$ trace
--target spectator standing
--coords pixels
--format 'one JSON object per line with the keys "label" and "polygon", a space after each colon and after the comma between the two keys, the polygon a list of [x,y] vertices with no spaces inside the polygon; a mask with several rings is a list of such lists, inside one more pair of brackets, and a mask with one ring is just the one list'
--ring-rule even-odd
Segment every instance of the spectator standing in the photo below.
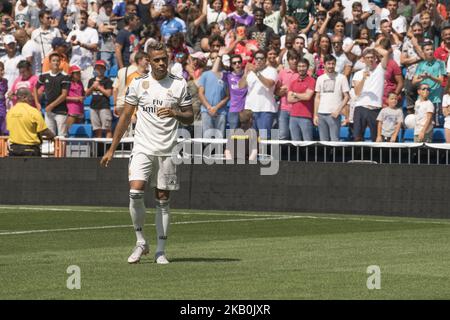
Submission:
{"label": "spectator standing", "polygon": [[67,102],[68,115],[66,125],[67,123],[67,131],[75,123],[80,123],[84,117],[84,106],[83,102],[85,97],[85,92],[84,87],[81,81],[81,69],[77,66],[71,66],[69,70],[70,80],[71,80],[66,101]]}
{"label": "spectator standing", "polygon": [[405,90],[406,104],[407,109],[413,109],[417,98],[417,89],[412,82],[419,62],[423,59],[424,55],[421,46],[422,41],[423,43],[423,30],[422,26],[419,21],[412,24],[410,29],[405,38],[403,42],[402,48],[402,52],[400,61],[403,66],[406,67],[406,72],[404,86]]}
{"label": "spectator standing", "polygon": [[41,52],[38,46],[35,41],[31,40],[27,32],[23,29],[16,30],[15,36],[17,43],[21,49],[21,53],[24,58],[31,63],[32,69],[32,73],[36,75],[42,73],[42,63],[43,57],[41,56]]}
{"label": "spectator standing", "polygon": [[139,39],[133,32],[139,24],[139,18],[135,15],[126,15],[124,18],[125,27],[119,31],[116,39],[115,48],[116,59],[119,67],[119,69],[129,66],[131,63],[130,57],[132,53],[138,51]]}
{"label": "spectator standing", "polygon": [[254,22],[254,17],[248,13],[244,11],[245,4],[245,0],[234,0],[234,5],[236,10],[227,16],[235,21],[235,25],[236,27],[240,25],[247,27],[250,27]]}
{"label": "spectator standing", "polygon": [[239,83],[239,88],[248,88],[248,92],[246,97],[245,108],[252,110],[254,119],[254,127],[258,130],[258,134],[264,138],[271,139],[271,131],[274,118],[278,110],[277,105],[275,101],[274,94],[275,85],[278,77],[277,70],[272,67],[266,65],[266,53],[263,51],[257,51],[254,56],[255,58],[255,64],[247,63],[244,74]]}
{"label": "spectator standing", "polygon": [[[62,38],[57,37],[52,40],[52,45],[53,51],[51,52],[56,52],[60,55],[61,59],[60,67],[62,71],[63,71],[67,74],[69,73],[69,69],[70,67],[69,63],[69,59],[67,56],[68,47],[68,43]],[[42,63],[42,72],[47,72],[50,70],[50,66],[49,55],[44,58],[44,59]]]}
{"label": "spectator standing", "polygon": [[289,87],[288,98],[288,102],[292,104],[290,113],[289,126],[291,137],[292,140],[297,141],[313,141],[313,126],[314,104],[314,94],[316,82],[312,77],[308,75],[309,61],[304,58],[300,58],[297,65],[298,77],[293,81]]}
{"label": "spectator standing", "polygon": [[255,24],[247,29],[247,39],[252,40],[256,40],[259,49],[266,50],[268,46],[270,38],[274,34],[274,30],[268,26],[263,23],[265,16],[264,10],[260,8],[257,8],[253,11]]}
{"label": "spectator standing", "polygon": [[[32,73],[31,63],[26,60],[22,60],[17,64],[17,68],[19,71],[19,75],[12,85],[9,91],[9,96],[11,101],[12,100],[14,104],[18,101],[16,96],[17,90],[21,88],[25,88],[33,92],[38,80],[38,77]],[[34,101],[30,101],[30,105],[35,106]]]}
{"label": "spectator standing", "polygon": [[279,34],[280,32],[282,20],[285,17],[287,8],[286,6],[286,2],[285,0],[281,0],[280,9],[281,10],[273,10],[273,0],[264,0],[263,4],[263,8],[265,12],[264,24],[273,29],[276,34]]}
{"label": "spectator standing", "polygon": [[289,140],[290,136],[290,132],[289,129],[291,105],[288,101],[288,92],[289,88],[292,83],[298,76],[297,66],[299,58],[298,53],[294,50],[289,50],[287,53],[289,68],[282,69],[279,74],[275,89],[275,94],[282,99],[280,99],[280,106],[278,122],[279,130],[279,140]]}
{"label": "spectator standing", "polygon": [[79,66],[81,69],[81,79],[85,87],[87,86],[88,82],[93,76],[94,53],[98,50],[98,45],[99,39],[97,30],[87,26],[88,14],[86,11],[81,11],[79,17],[77,29],[70,32],[68,38],[72,46],[72,55],[70,60],[70,64]]}
{"label": "spectator standing", "polygon": [[378,124],[378,133],[377,137],[376,142],[396,142],[401,126],[403,122],[403,111],[399,108],[397,108],[398,102],[398,96],[395,92],[390,92],[387,97],[387,107],[382,109],[379,114],[377,118]]}
{"label": "spectator standing", "polygon": [[112,114],[110,108],[110,97],[112,94],[112,81],[104,75],[107,67],[106,62],[102,60],[97,60],[95,64],[95,71],[98,75],[89,80],[86,92],[86,96],[92,95],[92,99],[90,107],[91,109],[91,121],[95,137],[100,139],[105,131],[107,139],[112,137]]}
{"label": "spectator standing", "polygon": [[288,2],[287,11],[288,15],[296,19],[299,25],[299,28],[302,29],[306,28],[309,24],[310,16],[315,17],[316,13],[315,2],[308,0],[292,0]]}
{"label": "spectator standing", "polygon": [[340,115],[343,109],[347,104],[349,100],[349,86],[347,78],[343,75],[335,72],[336,58],[330,54],[324,57],[325,65],[325,74],[321,75],[317,80],[315,89],[316,93],[314,105],[314,124],[318,126],[320,139],[322,141],[339,141],[341,120]]}
{"label": "spectator standing", "polygon": [[104,9],[100,11],[97,20],[98,31],[100,35],[100,43],[99,45],[100,59],[106,61],[109,68],[115,64],[116,64],[116,60],[114,56],[115,51],[114,44],[115,39],[117,34],[117,23],[112,21],[111,22],[113,2],[111,0],[107,0],[102,3],[101,7]]}
{"label": "spectator standing", "polygon": [[419,87],[419,97],[415,105],[415,117],[414,138],[414,142],[423,142],[430,143],[432,142],[433,128],[433,114],[435,110],[433,103],[429,99],[431,89],[429,85],[425,83],[421,83]]}
{"label": "spectator standing", "polygon": [[[385,73],[389,56],[388,51],[383,49],[379,46],[376,46],[375,49],[364,49],[363,56],[365,64],[365,68],[355,73],[353,79],[353,84],[356,97],[354,103],[355,106],[353,118],[353,123],[354,137],[355,141],[362,141],[364,136],[364,131],[367,126],[370,128],[372,141],[375,141],[377,136],[377,117],[382,107],[382,102]],[[376,60],[379,53],[381,61],[377,64]]]}
{"label": "spectator standing", "polygon": [[210,58],[216,66],[212,70],[204,72],[201,76],[198,82],[199,91],[198,92],[200,101],[202,102],[201,112],[203,137],[209,138],[213,135],[216,136],[209,130],[214,129],[219,131],[221,135],[219,138],[225,137],[226,116],[227,112],[225,107],[229,99],[229,92],[227,84],[224,80],[224,75],[221,70],[221,56],[219,57],[218,53],[214,52],[210,54]]}
{"label": "spectator standing", "polygon": [[239,113],[244,109],[245,105],[245,100],[247,93],[247,88],[239,89],[239,82],[243,75],[242,58],[240,55],[230,55],[231,72],[224,72],[224,78],[229,90],[230,96],[230,106],[228,114],[228,120],[230,129],[235,129],[239,127]]}
{"label": "spectator standing", "polygon": [[175,17],[175,10],[173,6],[169,5],[164,5],[161,12],[161,16],[165,19],[161,25],[161,35],[164,42],[167,43],[170,37],[175,34],[179,32],[186,33],[186,26],[182,20]]}
{"label": "spectator standing", "polygon": [[414,76],[413,81],[413,85],[426,84],[429,86],[430,90],[428,98],[433,104],[435,108],[434,113],[435,117],[434,121],[437,127],[442,127],[444,123],[444,119],[441,105],[443,92],[442,85],[446,72],[444,62],[435,58],[433,54],[434,50],[433,43],[430,39],[422,44],[422,49],[424,56],[424,60],[419,63]]}
{"label": "spectator standing", "polygon": [[31,39],[36,43],[39,48],[42,58],[49,54],[52,50],[51,44],[53,39],[57,37],[61,37],[61,34],[58,28],[51,27],[52,16],[51,15],[51,11],[45,10],[40,10],[39,15],[40,27],[31,33]]}
{"label": "spectator standing", "polygon": [[50,130],[59,136],[65,136],[67,133],[67,127],[66,123],[67,117],[67,108],[66,101],[68,89],[70,84],[70,80],[66,74],[60,70],[61,56],[55,52],[50,54],[50,60],[51,70],[48,72],[40,75],[36,86],[34,90],[34,99],[36,107],[39,109],[41,108],[40,99],[39,88],[43,86],[46,100],[45,115],[45,121]]}
{"label": "spectator standing", "polygon": [[17,43],[13,35],[7,35],[3,38],[4,40],[5,48],[7,54],[0,58],[0,60],[4,65],[4,70],[5,74],[4,76],[8,82],[8,86],[10,88],[19,75],[19,71],[17,68],[17,64],[25,58],[17,51]]}

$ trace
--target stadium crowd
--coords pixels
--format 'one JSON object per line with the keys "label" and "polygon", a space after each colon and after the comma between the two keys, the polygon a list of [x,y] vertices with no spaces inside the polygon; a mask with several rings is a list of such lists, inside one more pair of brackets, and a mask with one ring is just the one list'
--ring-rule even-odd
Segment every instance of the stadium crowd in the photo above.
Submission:
{"label": "stadium crowd", "polygon": [[[134,79],[149,72],[147,46],[164,41],[168,51],[170,72],[187,82],[192,98],[196,122],[201,126],[204,137],[224,135],[226,128],[239,128],[239,113],[246,108],[252,111],[254,128],[270,136],[270,129],[277,128],[280,140],[303,140],[340,141],[342,127],[348,127],[354,141],[364,140],[367,126],[372,141],[399,141],[400,128],[414,128],[414,141],[431,142],[434,128],[444,128],[446,141],[450,143],[450,82],[446,81],[449,72],[450,26],[447,1],[435,0],[128,0],[24,0],[1,1],[0,8],[0,135],[7,135],[13,124],[8,124],[7,115],[17,102],[16,92],[27,87],[33,94],[29,104],[41,111],[50,130],[57,135],[66,135],[74,124],[85,123],[85,107],[89,107],[89,119],[95,137],[111,137],[115,121],[122,111],[127,87]],[[416,116],[411,126],[405,119],[411,114]]]}

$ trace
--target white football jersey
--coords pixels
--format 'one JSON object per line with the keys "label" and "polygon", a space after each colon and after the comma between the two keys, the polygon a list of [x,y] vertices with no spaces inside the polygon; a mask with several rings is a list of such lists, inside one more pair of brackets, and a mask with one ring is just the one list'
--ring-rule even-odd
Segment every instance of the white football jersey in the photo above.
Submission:
{"label": "white football jersey", "polygon": [[177,137],[178,121],[174,118],[168,118],[162,119],[156,115],[157,109],[164,106],[169,106],[178,110],[184,106],[188,106],[192,104],[191,97],[188,91],[186,81],[169,73],[164,79],[157,81],[150,74],[133,79],[127,89],[124,102],[137,107],[137,121],[135,131],[134,144],[133,151],[137,151],[156,156],[170,156],[173,148],[177,142]]}

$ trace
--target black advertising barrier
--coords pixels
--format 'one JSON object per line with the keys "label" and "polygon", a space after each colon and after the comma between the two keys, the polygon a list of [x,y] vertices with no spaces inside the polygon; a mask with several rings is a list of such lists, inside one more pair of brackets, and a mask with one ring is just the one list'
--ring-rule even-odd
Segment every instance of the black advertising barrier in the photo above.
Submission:
{"label": "black advertising barrier", "polygon": [[[277,175],[261,175],[261,167],[257,165],[208,165],[204,164],[190,165],[179,165],[181,189],[173,194],[171,204],[173,208],[218,210],[283,211],[314,213],[335,213],[443,218],[450,218],[450,167],[445,165],[394,165],[366,164],[280,162]],[[114,159],[107,169],[99,167],[99,159],[67,158],[63,159],[43,158],[34,159],[2,158],[0,162],[0,204],[29,205],[78,205],[101,206],[128,206],[127,159]],[[153,190],[146,193],[147,206],[153,205]]]}

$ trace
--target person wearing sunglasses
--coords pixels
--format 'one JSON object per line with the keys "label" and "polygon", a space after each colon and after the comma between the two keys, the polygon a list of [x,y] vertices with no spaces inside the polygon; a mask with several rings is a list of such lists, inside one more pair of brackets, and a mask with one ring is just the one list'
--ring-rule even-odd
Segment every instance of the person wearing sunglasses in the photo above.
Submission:
{"label": "person wearing sunglasses", "polygon": [[414,138],[414,142],[432,142],[433,124],[434,105],[429,99],[431,89],[429,85],[425,84],[421,84],[419,87],[418,92],[419,97],[415,104],[415,117]]}
{"label": "person wearing sunglasses", "polygon": [[242,77],[244,73],[243,66],[243,61],[241,55],[230,55],[230,61],[231,71],[224,72],[224,79],[228,86],[229,90],[230,99],[230,103],[228,115],[228,120],[230,129],[235,129],[239,128],[240,124],[239,117],[239,112],[244,110],[245,105],[245,101],[247,94],[247,88],[239,88],[239,82]]}
{"label": "person wearing sunglasses", "polygon": [[254,57],[255,64],[247,63],[244,74],[239,83],[239,88],[248,88],[248,92],[245,103],[245,109],[249,109],[253,111],[254,124],[254,128],[257,129],[260,137],[270,139],[274,117],[277,111],[277,106],[274,95],[275,84],[278,78],[277,69],[266,65],[266,52],[259,50],[255,53]]}

